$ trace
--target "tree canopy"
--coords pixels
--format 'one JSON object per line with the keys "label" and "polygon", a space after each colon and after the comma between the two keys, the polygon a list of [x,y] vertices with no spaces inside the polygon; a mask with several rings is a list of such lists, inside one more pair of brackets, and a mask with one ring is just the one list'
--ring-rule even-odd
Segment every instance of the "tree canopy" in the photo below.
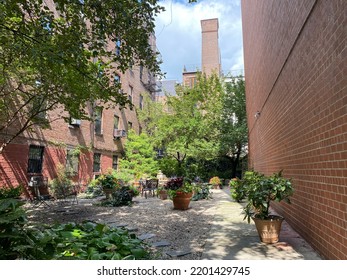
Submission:
{"label": "tree canopy", "polygon": [[236,170],[241,156],[245,156],[248,151],[248,131],[246,111],[245,82],[244,78],[241,76],[236,77],[231,77],[231,80],[225,83],[225,92],[222,99],[223,107],[221,116],[220,129],[221,134],[220,141],[220,155],[229,158],[232,164],[232,177],[236,177]]}
{"label": "tree canopy", "polygon": [[[147,107],[141,112],[140,119],[146,122],[146,128],[149,132],[156,147],[165,151],[165,156],[161,161],[161,169],[171,175],[189,175],[193,177],[202,173],[207,173],[211,166],[220,166],[228,163],[231,176],[235,177],[240,158],[246,152],[248,136],[246,118],[244,82],[243,77],[232,77],[229,81],[214,75],[209,77],[199,74],[195,87],[176,86],[176,95],[166,97],[167,101],[164,105],[147,102]],[[176,164],[175,170],[171,167]]]}
{"label": "tree canopy", "polygon": [[116,73],[124,72],[133,65],[146,66],[154,75],[160,72],[156,52],[150,42],[150,37],[154,32],[154,16],[162,10],[155,0],[108,1],[96,0],[73,1],[57,0],[53,1],[33,0],[20,0],[16,1],[0,1],[0,8],[0,141],[3,147],[17,136],[34,124],[47,124],[47,119],[42,117],[47,111],[57,108],[67,112],[74,118],[85,119],[89,117],[86,108],[88,102],[98,100],[104,104],[116,104],[121,107],[132,106],[120,90],[120,86],[115,77]]}
{"label": "tree canopy", "polygon": [[150,176],[155,176],[158,171],[158,167],[157,162],[155,159],[155,153],[153,145],[151,140],[146,133],[142,133],[138,135],[132,130],[130,130],[125,144],[125,157],[120,160],[120,171],[129,173],[133,175],[135,179],[138,179],[145,175]]}

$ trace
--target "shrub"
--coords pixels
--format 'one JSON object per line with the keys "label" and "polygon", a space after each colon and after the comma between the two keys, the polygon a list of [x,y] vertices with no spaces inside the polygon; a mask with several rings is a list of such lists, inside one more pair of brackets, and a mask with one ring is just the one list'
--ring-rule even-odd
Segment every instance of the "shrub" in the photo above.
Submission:
{"label": "shrub", "polygon": [[194,186],[195,193],[192,198],[193,202],[194,201],[205,199],[209,199],[212,198],[212,193],[210,191],[210,186],[201,184],[198,184]]}
{"label": "shrub", "polygon": [[98,183],[98,180],[96,179],[94,179],[90,181],[84,193],[83,197],[86,198],[93,198],[101,196],[104,194],[102,188]]}
{"label": "shrub", "polygon": [[22,244],[28,244],[27,237],[24,233],[23,228],[27,220],[25,212],[21,207],[24,203],[12,198],[0,199],[0,259],[16,259],[20,253],[21,249],[20,248]]}
{"label": "shrub", "polygon": [[221,183],[221,181],[219,177],[217,176],[212,177],[209,181],[209,184],[216,186],[218,185],[218,187]]}
{"label": "shrub", "polygon": [[121,188],[121,181],[111,172],[109,173],[103,174],[99,177],[97,179],[97,184],[99,184],[102,188],[107,189],[113,189],[113,190]]}
{"label": "shrub", "polygon": [[133,234],[124,229],[110,227],[104,224],[100,224],[91,222],[84,222],[80,224],[71,223],[65,224],[58,224],[52,227],[44,226],[40,229],[30,228],[26,227],[26,216],[25,212],[22,208],[22,203],[14,199],[1,199],[0,204],[0,259],[22,259],[45,260],[63,259],[74,260],[86,260],[88,259],[95,260],[148,259],[150,256],[144,243]]}
{"label": "shrub", "polygon": [[123,187],[120,189],[115,190],[112,194],[112,198],[104,201],[102,202],[101,203],[102,206],[112,206],[114,207],[127,206],[131,205],[133,196],[133,190],[132,190],[128,187]]}
{"label": "shrub", "polygon": [[58,198],[65,197],[65,195],[72,192],[73,190],[73,182],[70,178],[70,171],[67,169],[62,165],[58,165],[57,170],[57,177],[50,181],[49,187],[50,191],[54,197]]}
{"label": "shrub", "polygon": [[233,199],[238,202],[240,202],[246,197],[247,193],[246,190],[247,192],[246,184],[247,172],[246,172],[244,181],[239,179],[240,178],[235,178],[230,181],[230,194]]}
{"label": "shrub", "polygon": [[23,190],[23,187],[20,185],[16,187],[12,186],[6,186],[0,187],[0,199],[11,198],[18,198],[21,194]]}

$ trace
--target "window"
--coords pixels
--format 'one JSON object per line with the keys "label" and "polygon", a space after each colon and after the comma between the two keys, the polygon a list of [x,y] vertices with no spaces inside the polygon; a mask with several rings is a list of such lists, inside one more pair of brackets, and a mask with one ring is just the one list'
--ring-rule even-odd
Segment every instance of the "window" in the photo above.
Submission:
{"label": "window", "polygon": [[143,67],[144,66],[140,65],[140,78],[141,82],[143,78]]}
{"label": "window", "polygon": [[94,153],[93,160],[93,172],[100,172],[101,170],[101,154],[99,153]]}
{"label": "window", "polygon": [[112,162],[112,168],[115,170],[119,169],[118,168],[118,156],[117,155],[113,155]]}
{"label": "window", "polygon": [[95,134],[97,134],[101,135],[102,133],[102,108],[100,107],[96,107],[94,113],[94,124]]}
{"label": "window", "polygon": [[133,87],[131,86],[129,86],[128,93],[128,98],[130,102],[132,102],[133,96]]}
{"label": "window", "polygon": [[43,96],[39,95],[38,95],[33,98],[32,103],[31,113],[33,116],[34,120],[35,120],[40,123],[41,122],[46,119],[47,115],[47,102]]}
{"label": "window", "polygon": [[118,129],[119,127],[119,117],[116,115],[114,115],[114,129]]}
{"label": "window", "polygon": [[67,150],[66,163],[66,167],[69,173],[71,173],[71,175],[75,175],[78,174],[79,162],[79,157],[74,152],[73,154],[73,150]]}
{"label": "window", "polygon": [[120,55],[121,41],[122,40],[118,39],[117,40],[115,43],[115,53],[118,57]]}
{"label": "window", "polygon": [[114,77],[114,82],[115,86],[117,86],[121,84],[120,76],[117,74],[115,74]]}
{"label": "window", "polygon": [[28,166],[28,173],[40,173],[42,172],[43,158],[44,148],[45,147],[41,146],[30,145],[29,147]]}
{"label": "window", "polygon": [[132,129],[133,125],[132,122],[128,122],[128,131]]}
{"label": "window", "polygon": [[139,107],[142,111],[143,109],[143,95],[140,95],[139,102]]}

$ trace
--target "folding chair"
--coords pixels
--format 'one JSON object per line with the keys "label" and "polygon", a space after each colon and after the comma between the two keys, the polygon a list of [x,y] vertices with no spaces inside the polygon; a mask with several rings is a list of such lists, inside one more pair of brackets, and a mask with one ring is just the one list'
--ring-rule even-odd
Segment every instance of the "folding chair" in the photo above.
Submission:
{"label": "folding chair", "polygon": [[45,206],[50,207],[50,206],[47,202],[47,201],[52,199],[52,198],[49,194],[45,195],[42,195],[40,192],[40,188],[39,190],[40,185],[46,187],[48,187],[47,182],[48,181],[44,179],[46,178],[39,178],[42,179],[42,183],[38,178],[32,177],[31,178],[29,182],[29,186],[31,189],[32,195],[31,202],[35,205],[33,206],[38,207],[42,205]]}

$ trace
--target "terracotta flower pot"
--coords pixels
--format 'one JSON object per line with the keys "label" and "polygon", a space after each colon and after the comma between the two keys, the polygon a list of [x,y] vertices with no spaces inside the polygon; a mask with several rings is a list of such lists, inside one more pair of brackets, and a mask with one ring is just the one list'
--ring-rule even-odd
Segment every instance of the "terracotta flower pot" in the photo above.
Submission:
{"label": "terracotta flower pot", "polygon": [[192,193],[177,192],[176,196],[172,199],[173,201],[174,209],[183,210],[187,210],[189,207],[190,202],[192,195]]}
{"label": "terracotta flower pot", "polygon": [[166,190],[161,190],[160,189],[159,194],[160,199],[165,200],[167,199],[168,195]]}
{"label": "terracotta flower pot", "polygon": [[254,217],[252,217],[252,218],[255,223],[261,242],[269,244],[276,243],[279,241],[279,236],[281,228],[282,220],[283,222],[284,218],[280,216],[272,215],[269,219],[265,220]]}

